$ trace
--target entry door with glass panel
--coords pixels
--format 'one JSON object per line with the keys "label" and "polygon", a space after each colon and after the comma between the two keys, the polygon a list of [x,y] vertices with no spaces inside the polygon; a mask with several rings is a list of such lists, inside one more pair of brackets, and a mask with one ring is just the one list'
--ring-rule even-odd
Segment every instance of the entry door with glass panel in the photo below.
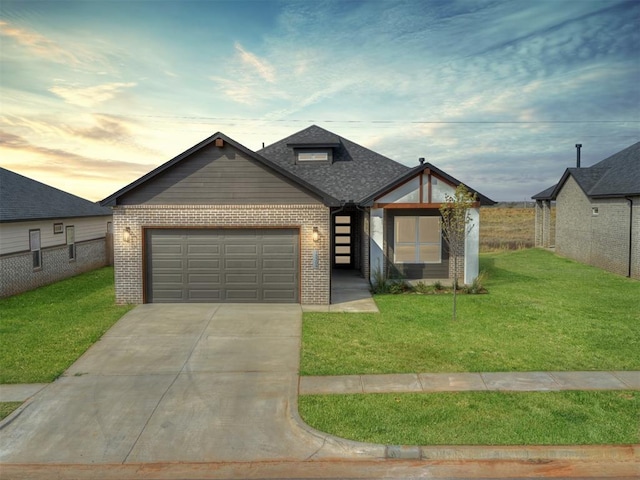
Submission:
{"label": "entry door with glass panel", "polygon": [[334,218],[334,226],[333,231],[334,235],[333,258],[333,264],[334,268],[353,268],[353,237],[352,224],[353,218],[351,214],[337,214]]}

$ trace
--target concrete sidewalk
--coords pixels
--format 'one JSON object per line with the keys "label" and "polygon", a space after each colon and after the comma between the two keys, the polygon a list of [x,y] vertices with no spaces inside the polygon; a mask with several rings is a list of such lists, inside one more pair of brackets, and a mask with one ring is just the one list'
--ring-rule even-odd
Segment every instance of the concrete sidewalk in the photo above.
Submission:
{"label": "concrete sidewalk", "polygon": [[[402,392],[409,393],[476,391],[549,391],[572,390],[640,390],[640,371],[615,371],[611,372],[591,371],[568,371],[564,372],[496,372],[474,373],[438,373],[320,376],[300,376],[299,394],[333,394]],[[0,402],[26,401],[50,384],[18,384],[16,385],[0,385]]]}
{"label": "concrete sidewalk", "polygon": [[435,373],[330,376],[304,376],[300,378],[299,394],[339,394],[401,392],[410,393],[472,391],[549,391],[572,390],[640,390],[640,371],[590,372],[502,372],[480,373]]}

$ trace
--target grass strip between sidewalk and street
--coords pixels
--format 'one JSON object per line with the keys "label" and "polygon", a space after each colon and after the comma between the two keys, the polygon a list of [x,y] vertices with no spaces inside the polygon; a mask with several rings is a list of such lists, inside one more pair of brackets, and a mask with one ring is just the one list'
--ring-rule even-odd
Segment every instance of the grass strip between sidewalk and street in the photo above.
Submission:
{"label": "grass strip between sidewalk and street", "polygon": [[301,375],[332,375],[441,372],[640,370],[640,282],[566,259],[540,249],[481,254],[480,268],[486,272],[488,294],[458,296],[458,321],[451,320],[452,298],[450,294],[421,295],[417,294],[375,295],[381,313],[304,313]]}
{"label": "grass strip between sidewalk and street", "polygon": [[44,383],[53,381],[61,374],[120,318],[133,307],[129,305],[115,305],[113,268],[105,267],[21,294],[0,300],[0,330],[2,337],[0,344],[0,383]]}
{"label": "grass strip between sidewalk and street", "polygon": [[390,445],[566,445],[607,444],[640,444],[640,391],[565,391],[561,392],[476,392],[397,394],[309,395],[299,397],[299,413],[307,424],[321,431],[351,440]]}

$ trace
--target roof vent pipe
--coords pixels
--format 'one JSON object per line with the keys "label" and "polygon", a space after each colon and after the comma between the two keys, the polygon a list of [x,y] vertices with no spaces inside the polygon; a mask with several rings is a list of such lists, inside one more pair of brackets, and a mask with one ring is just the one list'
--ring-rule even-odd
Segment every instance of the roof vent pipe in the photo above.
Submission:
{"label": "roof vent pipe", "polygon": [[576,157],[577,164],[577,168],[580,168],[581,160],[581,150],[582,144],[577,144],[575,145],[577,152],[577,159]]}
{"label": "roof vent pipe", "polygon": [[420,157],[419,160],[419,164],[422,165],[424,164],[425,160],[425,158],[424,157]]}

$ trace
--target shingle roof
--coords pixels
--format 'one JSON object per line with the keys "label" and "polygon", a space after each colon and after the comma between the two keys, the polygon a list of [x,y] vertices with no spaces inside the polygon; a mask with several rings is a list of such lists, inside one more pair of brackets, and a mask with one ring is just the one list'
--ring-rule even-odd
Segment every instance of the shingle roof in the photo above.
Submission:
{"label": "shingle roof", "polygon": [[587,168],[567,168],[558,184],[535,195],[531,198],[538,200],[554,200],[568,177],[572,176],[587,196],[595,198],[620,197],[640,195],[640,141],[615,154]]}
{"label": "shingle roof", "polygon": [[[410,168],[315,125],[305,129],[258,151],[259,154],[271,160],[286,170],[337,199],[347,201],[352,200],[358,202],[410,170]],[[339,145],[334,148],[333,160],[332,164],[296,164],[293,146],[321,146],[330,144]]]}
{"label": "shingle roof", "polygon": [[537,200],[550,200],[552,199],[552,195],[557,185],[558,184],[554,184],[554,185],[531,197],[532,199]]}
{"label": "shingle roof", "polygon": [[0,222],[8,222],[55,218],[66,218],[113,215],[111,210],[89,201],[0,167]]}
{"label": "shingle roof", "polygon": [[589,194],[594,197],[640,195],[640,141],[591,167],[602,170],[601,178],[591,187]]}

